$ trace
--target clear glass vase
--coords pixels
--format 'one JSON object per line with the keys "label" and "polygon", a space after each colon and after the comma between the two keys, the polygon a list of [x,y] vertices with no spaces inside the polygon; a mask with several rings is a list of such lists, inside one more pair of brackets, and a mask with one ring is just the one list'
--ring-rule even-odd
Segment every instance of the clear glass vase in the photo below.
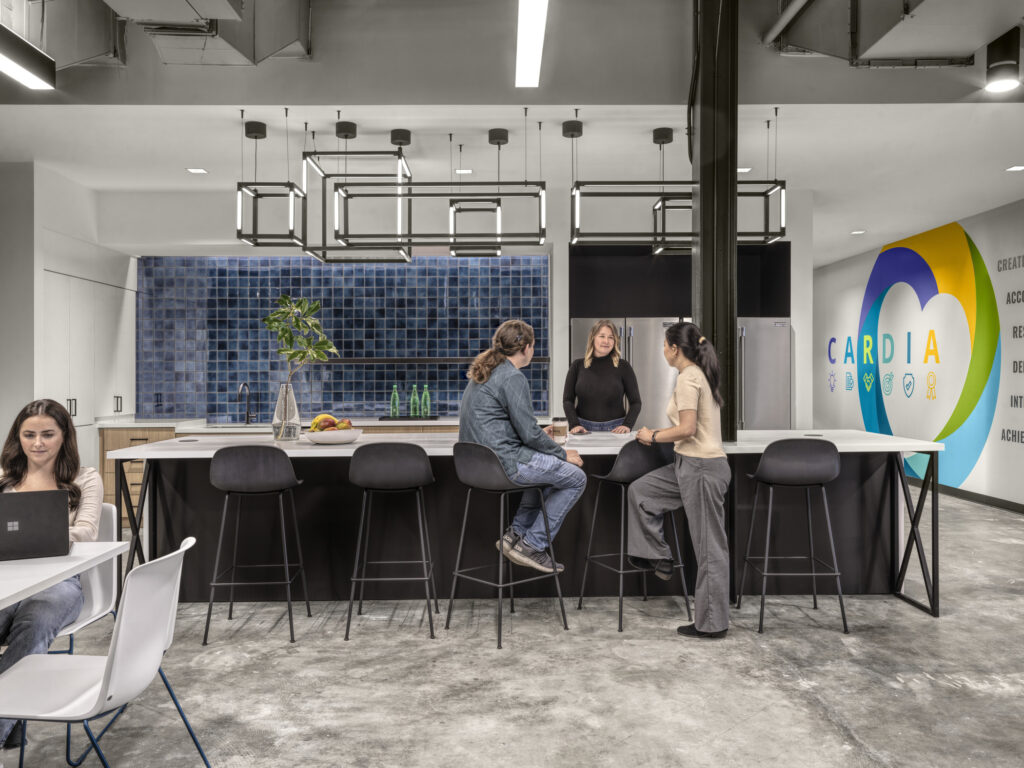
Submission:
{"label": "clear glass vase", "polygon": [[272,422],[272,427],[275,440],[298,440],[301,430],[301,424],[293,387],[290,383],[281,383]]}

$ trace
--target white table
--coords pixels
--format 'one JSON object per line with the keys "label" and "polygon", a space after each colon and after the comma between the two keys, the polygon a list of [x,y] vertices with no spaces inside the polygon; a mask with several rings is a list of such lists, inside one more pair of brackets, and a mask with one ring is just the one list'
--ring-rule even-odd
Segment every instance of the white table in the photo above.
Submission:
{"label": "white table", "polygon": [[129,547],[129,542],[72,542],[70,554],[63,556],[25,559],[0,562],[0,609],[7,607],[60,582],[126,552]]}

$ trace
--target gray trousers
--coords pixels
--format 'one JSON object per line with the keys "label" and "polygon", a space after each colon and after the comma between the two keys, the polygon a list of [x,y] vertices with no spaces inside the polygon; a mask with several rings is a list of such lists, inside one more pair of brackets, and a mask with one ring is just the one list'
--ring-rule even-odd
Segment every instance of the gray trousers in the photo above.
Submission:
{"label": "gray trousers", "polygon": [[671,559],[672,555],[664,535],[664,515],[673,510],[683,508],[697,561],[697,576],[694,594],[696,628],[707,633],[727,629],[729,621],[729,557],[725,522],[724,497],[728,488],[731,472],[726,458],[700,459],[675,454],[674,463],[652,471],[632,483],[629,488],[628,554],[651,559]]}

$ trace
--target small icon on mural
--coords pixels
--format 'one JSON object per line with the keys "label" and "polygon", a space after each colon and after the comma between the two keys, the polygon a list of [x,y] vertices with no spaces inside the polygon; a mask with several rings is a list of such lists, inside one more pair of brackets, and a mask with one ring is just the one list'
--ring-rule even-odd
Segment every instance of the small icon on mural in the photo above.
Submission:
{"label": "small icon on mural", "polygon": [[888,396],[892,393],[894,378],[894,373],[888,372],[882,378],[882,388],[884,395]]}
{"label": "small icon on mural", "polygon": [[848,392],[854,390],[855,386],[855,379],[852,372],[847,371],[845,377],[845,388]]}
{"label": "small icon on mural", "polygon": [[869,372],[863,375],[863,379],[865,386],[866,391],[870,392],[875,379],[874,374]]}
{"label": "small icon on mural", "polygon": [[927,387],[926,398],[930,400],[936,400],[936,395],[935,387],[936,385],[936,374],[933,372],[929,372],[927,378]]}
{"label": "small icon on mural", "polygon": [[915,379],[912,373],[906,373],[903,377],[903,390],[906,397],[909,398],[913,394],[915,386]]}
{"label": "small icon on mural", "polygon": [[828,379],[828,383],[830,390],[830,392],[834,392],[837,384],[837,378],[834,370],[829,372]]}

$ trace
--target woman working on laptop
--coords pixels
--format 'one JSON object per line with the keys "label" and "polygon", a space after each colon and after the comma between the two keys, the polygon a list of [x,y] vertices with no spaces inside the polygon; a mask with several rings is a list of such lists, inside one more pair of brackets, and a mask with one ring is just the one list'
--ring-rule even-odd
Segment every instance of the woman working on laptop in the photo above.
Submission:
{"label": "woman working on laptop", "polygon": [[[20,411],[11,428],[0,454],[0,489],[3,493],[54,490],[67,490],[69,494],[70,541],[94,541],[97,537],[103,494],[101,478],[95,468],[80,468],[75,429],[68,411],[56,401],[44,399],[31,402]],[[83,604],[82,589],[77,575],[0,611],[0,646],[6,645],[7,649],[0,658],[0,674],[25,656],[46,652],[60,629],[77,618]],[[14,747],[20,743],[20,734],[11,734],[15,721],[0,719],[0,745]]]}

